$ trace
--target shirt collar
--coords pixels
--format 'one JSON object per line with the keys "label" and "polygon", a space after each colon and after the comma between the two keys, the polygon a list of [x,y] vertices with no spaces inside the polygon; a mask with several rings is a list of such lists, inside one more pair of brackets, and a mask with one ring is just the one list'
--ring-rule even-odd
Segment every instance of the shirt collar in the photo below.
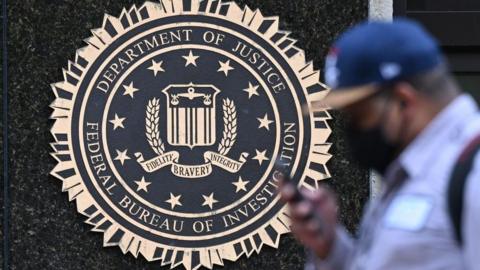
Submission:
{"label": "shirt collar", "polygon": [[428,163],[430,155],[436,152],[437,147],[438,147],[449,138],[452,138],[448,135],[458,129],[461,124],[465,123],[465,119],[479,111],[478,107],[474,99],[469,94],[463,94],[454,100],[433,119],[427,126],[401,154],[397,161],[406,171],[410,178],[411,177],[417,176],[423,169],[428,167]]}

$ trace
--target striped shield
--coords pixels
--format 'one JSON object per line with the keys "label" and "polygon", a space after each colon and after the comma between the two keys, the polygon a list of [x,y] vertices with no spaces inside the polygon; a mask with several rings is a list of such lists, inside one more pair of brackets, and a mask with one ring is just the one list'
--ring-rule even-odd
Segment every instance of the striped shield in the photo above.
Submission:
{"label": "striped shield", "polygon": [[167,97],[167,139],[169,144],[173,146],[187,146],[191,148],[198,146],[212,146],[216,141],[216,115],[215,111],[216,107],[215,102],[216,95],[221,91],[212,85],[199,85],[189,84],[187,85],[171,85],[162,91]]}

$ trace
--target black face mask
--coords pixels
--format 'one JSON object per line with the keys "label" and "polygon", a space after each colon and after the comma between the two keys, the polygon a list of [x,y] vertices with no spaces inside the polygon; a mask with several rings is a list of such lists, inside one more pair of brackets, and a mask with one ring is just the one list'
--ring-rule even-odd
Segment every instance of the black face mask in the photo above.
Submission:
{"label": "black face mask", "polygon": [[396,155],[399,147],[396,145],[388,142],[385,137],[380,126],[377,126],[368,130],[361,130],[350,125],[347,131],[347,138],[353,157],[359,164],[361,166],[368,169],[374,169],[383,175],[384,175],[389,165],[393,162],[397,155]]}

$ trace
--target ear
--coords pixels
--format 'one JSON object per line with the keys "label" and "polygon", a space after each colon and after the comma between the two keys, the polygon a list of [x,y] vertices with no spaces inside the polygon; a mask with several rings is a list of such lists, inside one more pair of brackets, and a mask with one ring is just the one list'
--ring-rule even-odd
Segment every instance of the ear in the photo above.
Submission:
{"label": "ear", "polygon": [[418,105],[419,98],[418,93],[411,85],[405,82],[400,82],[395,85],[393,90],[393,94],[396,99],[400,101],[400,105],[402,110],[407,110],[410,108],[415,107],[415,105]]}

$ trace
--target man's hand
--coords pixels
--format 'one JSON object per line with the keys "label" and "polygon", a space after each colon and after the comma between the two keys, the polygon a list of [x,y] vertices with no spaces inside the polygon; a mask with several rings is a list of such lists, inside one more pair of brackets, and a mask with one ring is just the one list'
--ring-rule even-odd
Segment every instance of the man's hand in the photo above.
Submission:
{"label": "man's hand", "polygon": [[332,248],[336,235],[335,231],[337,224],[337,203],[335,197],[332,192],[327,189],[322,187],[318,190],[314,192],[304,190],[302,193],[305,199],[295,204],[291,200],[295,192],[295,187],[289,184],[285,184],[280,189],[282,200],[290,203],[290,212],[292,220],[292,224],[291,229],[296,238],[304,245],[313,251],[319,257],[323,259],[328,256]]}

